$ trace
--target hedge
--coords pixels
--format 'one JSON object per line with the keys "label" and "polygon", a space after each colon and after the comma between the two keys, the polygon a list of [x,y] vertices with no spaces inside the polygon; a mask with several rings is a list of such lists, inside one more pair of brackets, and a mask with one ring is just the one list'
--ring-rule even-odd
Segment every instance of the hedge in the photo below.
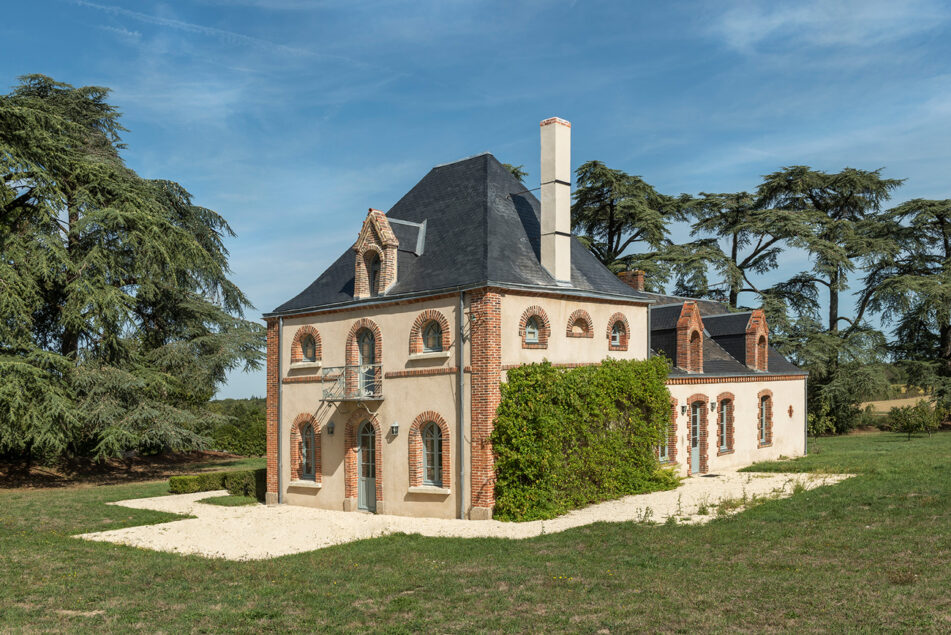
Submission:
{"label": "hedge", "polygon": [[497,458],[494,518],[521,521],[552,518],[577,508],[628,495],[675,488],[679,480],[671,470],[660,467],[655,448],[665,437],[670,425],[670,395],[665,383],[669,370],[665,358],[645,360],[605,360],[602,364],[571,369],[557,369],[548,362],[509,369],[491,440]]}
{"label": "hedge", "polygon": [[194,475],[174,476],[169,479],[169,489],[171,493],[176,494],[192,493],[225,489],[232,495],[243,496],[253,496],[263,501],[266,489],[266,469],[199,473]]}

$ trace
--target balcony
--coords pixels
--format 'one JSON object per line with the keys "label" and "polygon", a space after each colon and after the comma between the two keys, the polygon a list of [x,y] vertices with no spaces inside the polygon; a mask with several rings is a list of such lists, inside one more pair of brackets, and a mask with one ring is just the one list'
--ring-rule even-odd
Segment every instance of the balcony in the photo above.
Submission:
{"label": "balcony", "polygon": [[371,364],[367,365],[351,365],[336,367],[325,367],[321,369],[321,377],[324,384],[323,393],[323,401],[378,401],[383,399],[382,386],[383,371],[380,364]]}

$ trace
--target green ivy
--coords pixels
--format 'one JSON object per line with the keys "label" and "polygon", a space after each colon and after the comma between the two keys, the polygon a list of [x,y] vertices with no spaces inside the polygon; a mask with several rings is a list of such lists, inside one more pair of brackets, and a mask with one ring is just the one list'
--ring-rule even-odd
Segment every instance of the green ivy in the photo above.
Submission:
{"label": "green ivy", "polygon": [[628,495],[675,488],[678,481],[672,470],[661,468],[656,457],[656,447],[664,438],[670,422],[670,394],[665,384],[669,369],[665,358],[645,360],[605,360],[602,364],[566,370],[556,368],[547,362],[510,369],[503,387],[492,438],[496,459],[496,492],[495,519],[521,521],[552,518],[577,508]]}

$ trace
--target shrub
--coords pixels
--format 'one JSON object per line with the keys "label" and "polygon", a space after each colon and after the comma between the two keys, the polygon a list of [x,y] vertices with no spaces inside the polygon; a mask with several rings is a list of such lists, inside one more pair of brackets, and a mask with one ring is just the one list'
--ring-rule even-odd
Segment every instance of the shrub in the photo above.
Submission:
{"label": "shrub", "polygon": [[940,422],[939,413],[934,409],[929,401],[923,400],[912,406],[896,407],[892,408],[889,414],[892,430],[907,434],[909,441],[914,433],[926,432],[930,435],[938,429]]}
{"label": "shrub", "polygon": [[202,473],[192,475],[174,476],[169,479],[169,491],[174,494],[181,494],[226,489],[230,494],[238,496],[253,496],[263,501],[266,488],[266,469],[257,470],[246,470]]}
{"label": "shrub", "polygon": [[202,432],[210,437],[214,449],[245,456],[262,456],[266,451],[266,400],[259,398],[248,399],[227,399],[210,402],[209,409],[218,416],[208,418],[206,425]]}
{"label": "shrub", "polygon": [[672,471],[660,468],[656,456],[656,447],[666,436],[670,423],[670,395],[665,385],[669,366],[662,357],[645,361],[607,360],[600,365],[567,370],[555,369],[549,362],[509,369],[491,440],[496,454],[495,517],[502,520],[527,520],[553,518],[572,509],[627,495],[676,487],[677,480]]}

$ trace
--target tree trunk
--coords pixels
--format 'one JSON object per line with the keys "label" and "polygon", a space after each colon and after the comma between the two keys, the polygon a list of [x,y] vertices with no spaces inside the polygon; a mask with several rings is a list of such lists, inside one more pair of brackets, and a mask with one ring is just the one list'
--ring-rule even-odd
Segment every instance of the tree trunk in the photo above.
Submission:
{"label": "tree trunk", "polygon": [[[731,279],[730,283],[729,302],[730,307],[737,309],[739,289],[739,283],[735,280]],[[737,232],[733,232],[732,236],[731,257],[731,261],[735,267],[738,261],[738,237]]]}
{"label": "tree trunk", "polygon": [[951,377],[951,324],[944,323],[939,326],[939,356],[943,363],[944,369]]}
{"label": "tree trunk", "polygon": [[838,331],[839,303],[839,288],[840,273],[837,267],[830,276],[829,317],[829,332],[835,335]]}
{"label": "tree trunk", "polygon": [[[69,269],[66,273],[67,277],[72,275],[72,271],[76,265],[77,239],[75,228],[79,219],[75,207],[67,200],[68,214],[67,250],[69,265]],[[80,334],[77,328],[66,325],[62,335],[60,352],[63,356],[75,358],[77,354]],[[67,303],[67,294],[65,288],[61,295],[63,304]]]}

